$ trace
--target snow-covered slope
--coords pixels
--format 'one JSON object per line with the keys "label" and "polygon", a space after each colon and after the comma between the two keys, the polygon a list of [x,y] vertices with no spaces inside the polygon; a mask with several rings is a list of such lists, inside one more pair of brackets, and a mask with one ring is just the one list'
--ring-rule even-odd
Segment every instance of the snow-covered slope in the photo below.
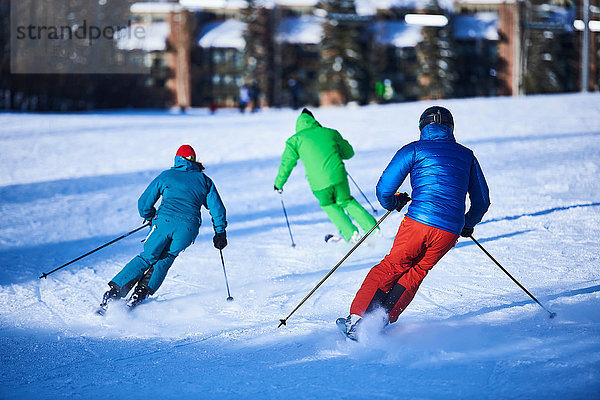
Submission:
{"label": "snow-covered slope", "polygon": [[[325,244],[322,236],[335,230],[311,194],[300,163],[284,188],[283,196],[297,246],[292,249],[279,197],[271,190],[285,139],[293,133],[297,111],[269,110],[250,116],[224,111],[211,116],[201,109],[183,115],[160,112],[122,112],[58,115],[0,114],[0,319],[0,398],[112,398],[129,396],[167,398],[426,398],[592,398],[600,396],[600,117],[600,95],[568,95],[443,101],[455,116],[457,140],[475,151],[489,182],[492,206],[473,235],[528,289],[559,316],[552,320],[469,240],[463,239],[429,274],[409,309],[382,335],[370,332],[362,343],[346,343],[332,321],[347,314],[350,303],[364,276],[388,251],[402,216],[394,212],[382,225],[383,237],[369,238],[289,320],[287,327],[277,328],[279,319],[284,317],[351,247],[346,244]],[[42,280],[38,276],[142,224],[136,210],[137,198],[155,175],[169,167],[179,144],[191,143],[227,204],[229,246],[223,251],[234,302],[228,302],[219,254],[212,246],[212,230],[208,213],[196,243],[178,257],[159,293],[130,314],[116,303],[102,319],[92,313],[106,287],[106,282],[141,249],[145,229]],[[382,215],[373,193],[377,179],[399,146],[418,138],[417,118],[429,102],[396,105],[315,109],[315,116],[323,125],[336,128],[353,144],[357,155],[347,163],[347,169]],[[355,198],[366,203],[354,187]]]}

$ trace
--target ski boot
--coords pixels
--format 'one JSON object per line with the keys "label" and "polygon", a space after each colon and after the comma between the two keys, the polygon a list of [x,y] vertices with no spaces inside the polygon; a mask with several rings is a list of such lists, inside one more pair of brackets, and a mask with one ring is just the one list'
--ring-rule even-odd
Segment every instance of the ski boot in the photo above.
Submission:
{"label": "ski boot", "polygon": [[146,286],[138,284],[134,290],[134,291],[132,295],[127,303],[127,305],[130,311],[132,310],[136,307],[142,302],[149,296],[149,290]]}
{"label": "ski boot", "polygon": [[340,241],[343,239],[339,236],[338,236],[331,234],[327,234],[324,239],[326,243],[335,243]]}
{"label": "ski boot", "polygon": [[120,288],[111,282],[109,284],[110,289],[103,294],[102,300],[99,307],[95,312],[99,315],[104,315],[107,310],[109,302],[115,299],[120,299]]}
{"label": "ski boot", "polygon": [[336,320],[336,324],[344,336],[354,341],[358,341],[358,330],[360,323],[363,319],[359,316],[354,314],[350,314],[349,316],[345,318],[341,317]]}

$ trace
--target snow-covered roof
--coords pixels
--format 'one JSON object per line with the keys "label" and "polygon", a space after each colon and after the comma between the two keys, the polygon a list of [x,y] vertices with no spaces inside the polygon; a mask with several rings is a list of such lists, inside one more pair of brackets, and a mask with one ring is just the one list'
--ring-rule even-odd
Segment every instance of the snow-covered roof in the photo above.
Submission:
{"label": "snow-covered roof", "polygon": [[[247,5],[246,0],[179,0],[179,3],[170,3],[154,1],[134,3],[131,8],[132,12],[139,13],[165,13],[173,11],[178,11],[184,8],[191,10],[237,10],[244,9]],[[355,0],[355,7],[358,15],[375,15],[377,9],[403,8],[418,9],[423,9],[429,2],[429,0]],[[314,7],[319,4],[319,0],[257,0],[256,4],[268,8],[272,8],[276,5],[283,7]],[[438,0],[440,7],[445,10],[452,11],[454,2],[453,0]],[[464,3],[472,2],[477,3],[500,3],[506,1],[515,1],[513,0],[460,0]]]}
{"label": "snow-covered roof", "polygon": [[457,39],[474,39],[499,40],[498,28],[499,18],[496,13],[479,13],[471,15],[459,15],[454,17],[453,26],[454,37]]}
{"label": "snow-covered roof", "polygon": [[[181,0],[177,3],[159,1],[143,1],[135,3],[131,6],[131,11],[135,13],[145,14],[174,12],[186,9],[194,11],[201,10],[240,10],[246,8],[247,4],[245,0]],[[384,10],[393,8],[423,9],[429,4],[430,0],[355,0],[356,14],[363,16],[375,15],[377,10]],[[306,8],[315,7],[319,4],[319,0],[257,0],[256,4],[263,7],[272,8],[277,5],[281,7],[293,7]],[[460,0],[460,3],[491,3],[498,4],[504,2],[513,2],[517,0]],[[438,0],[440,7],[445,10],[452,12],[454,8],[454,0]]]}
{"label": "snow-covered roof", "polygon": [[462,4],[483,5],[497,5],[506,3],[507,4],[513,4],[517,2],[517,0],[457,0],[455,4]]}
{"label": "snow-covered roof", "polygon": [[[359,3],[365,2],[373,5],[377,9],[382,10],[394,8],[422,9],[424,9],[430,2],[430,0],[355,0],[357,11],[359,7]],[[447,11],[452,12],[454,9],[454,0],[438,0],[438,3],[441,8]]]}
{"label": "snow-covered roof", "polygon": [[295,17],[285,18],[280,21],[276,38],[278,41],[288,43],[317,44],[320,43],[323,35],[322,18],[314,16],[303,16],[299,17]]}
{"label": "snow-covered roof", "polygon": [[568,31],[573,31],[573,23],[575,19],[575,7],[565,7],[549,4],[542,4],[534,7],[535,12],[533,21],[529,23],[538,23],[561,26]]}
{"label": "snow-covered roof", "polygon": [[243,50],[246,44],[243,34],[246,28],[246,23],[233,19],[227,19],[229,20],[208,23],[205,25],[199,35],[198,44],[200,47],[207,48],[215,47],[216,48],[235,48],[241,50]]}
{"label": "snow-covered roof", "polygon": [[[243,9],[247,7],[247,4],[245,0],[179,0],[180,4],[185,8],[194,10],[227,9]],[[272,9],[275,5],[286,7],[313,7],[318,4],[319,0],[257,0],[256,5]]]}
{"label": "snow-covered roof", "polygon": [[377,21],[372,24],[371,28],[374,34],[374,41],[379,44],[392,46],[400,48],[407,47],[415,47],[423,39],[421,31],[421,27],[417,26],[409,25],[402,21]]}
{"label": "snow-covered roof", "polygon": [[149,14],[156,13],[165,14],[165,13],[181,11],[183,8],[180,4],[174,3],[152,2],[137,2],[131,5],[130,10],[132,13],[143,14]]}
{"label": "snow-covered roof", "polygon": [[319,2],[319,0],[274,0],[272,1],[280,6],[289,7],[312,7],[316,6]]}
{"label": "snow-covered roof", "polygon": [[[205,25],[200,33],[198,41],[199,46],[205,48],[236,48],[242,50],[245,46],[245,40],[243,35],[247,25],[239,20],[231,19],[223,21],[211,22]],[[289,43],[317,44],[321,42],[322,32],[323,32],[321,19],[314,16],[304,16],[300,17],[286,18],[281,20],[276,37],[278,41]]]}
{"label": "snow-covered roof", "polygon": [[115,39],[117,43],[117,48],[124,50],[165,51],[167,39],[170,33],[170,27],[167,22],[141,23],[131,23],[131,27],[125,28],[115,33]]}
{"label": "snow-covered roof", "polygon": [[247,5],[246,1],[242,0],[179,0],[179,3],[184,7],[188,9],[195,10],[203,10],[236,9],[244,9]]}
{"label": "snow-covered roof", "polygon": [[357,14],[363,16],[375,15],[377,11],[376,2],[376,0],[355,0],[355,9]]}

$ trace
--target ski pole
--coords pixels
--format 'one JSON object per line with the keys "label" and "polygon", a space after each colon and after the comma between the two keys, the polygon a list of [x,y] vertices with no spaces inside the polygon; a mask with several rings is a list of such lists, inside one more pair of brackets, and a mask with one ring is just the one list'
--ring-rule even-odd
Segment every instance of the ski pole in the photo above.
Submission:
{"label": "ski pole", "polygon": [[43,278],[47,278],[47,276],[75,262],[81,259],[90,255],[95,252],[116,242],[144,228],[145,227],[149,226],[150,222],[146,222],[146,223],[138,228],[127,233],[103,245],[92,250],[87,253],[76,258],[62,265],[47,273],[42,273],[39,279]]}
{"label": "ski pole", "polygon": [[221,248],[220,251],[220,255],[223,269],[224,273],[225,281],[227,289],[228,294],[227,301],[232,301],[235,299],[231,296],[230,292],[225,266],[222,250]]}
{"label": "ski pole", "polygon": [[550,311],[535,298],[529,291],[510,274],[491,254],[471,235],[470,237],[473,241],[492,261],[507,275],[530,297],[540,306],[549,313],[549,317],[553,319],[556,315],[556,313]]}
{"label": "ski pole", "polygon": [[370,202],[366,196],[356,182],[348,172],[347,174],[348,176],[357,188],[361,194],[367,202],[372,209],[375,214],[377,214],[377,211]]}
{"label": "ski pole", "polygon": [[283,198],[282,192],[279,192],[280,196],[281,203],[285,217],[287,225],[291,240],[292,244],[290,245],[293,247],[297,246],[296,245],[294,241],[291,229],[289,222],[288,217],[284,203]]}
{"label": "ski pole", "polygon": [[278,328],[283,325],[287,325],[287,321],[301,306],[334,272],[352,253],[355,249],[359,247],[364,241],[384,220],[393,210],[389,210],[378,221],[352,248],[322,279],[304,298],[292,311],[285,319],[280,319],[280,323]]}

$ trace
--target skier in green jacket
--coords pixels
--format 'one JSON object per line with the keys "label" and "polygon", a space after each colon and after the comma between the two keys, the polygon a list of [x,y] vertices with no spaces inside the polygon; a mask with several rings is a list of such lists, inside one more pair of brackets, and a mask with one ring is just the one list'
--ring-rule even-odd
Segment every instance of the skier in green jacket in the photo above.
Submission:
{"label": "skier in green jacket", "polygon": [[[275,180],[274,189],[280,193],[299,157],[305,168],[308,183],[319,204],[338,229],[342,237],[348,242],[356,242],[359,238],[358,228],[354,225],[349,216],[356,220],[360,226],[365,232],[370,230],[377,222],[351,195],[346,171],[343,161],[354,156],[354,151],[351,145],[335,130],[321,126],[315,119],[312,113],[305,108],[298,117],[296,123],[296,133],[287,140],[278,173]],[[332,235],[326,235],[326,242],[330,239]]]}

